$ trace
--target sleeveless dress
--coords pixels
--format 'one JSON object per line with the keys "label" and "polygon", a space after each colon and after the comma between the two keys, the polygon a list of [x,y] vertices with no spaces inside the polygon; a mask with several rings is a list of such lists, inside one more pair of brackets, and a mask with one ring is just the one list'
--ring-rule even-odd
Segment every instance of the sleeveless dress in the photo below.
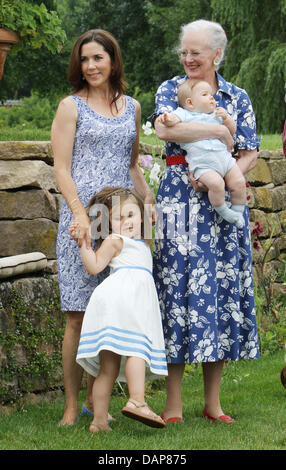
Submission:
{"label": "sleeveless dress", "polygon": [[[88,106],[82,98],[73,94],[70,98],[75,102],[78,112],[78,117],[72,157],[71,175],[75,183],[80,201],[85,207],[93,195],[108,186],[134,188],[129,172],[132,147],[137,135],[136,126],[135,101],[130,97],[125,95],[126,103],[125,112],[118,117],[111,118],[100,115]],[[57,244],[58,278],[61,296],[61,307],[63,311],[84,311],[94,289],[109,273],[108,269],[98,275],[90,275],[83,266],[77,244],[69,235],[69,226],[74,217],[64,199],[61,209],[58,231]]]}
{"label": "sleeveless dress", "polygon": [[108,350],[122,356],[120,371],[118,378],[121,381],[126,381],[124,373],[125,362],[127,356],[136,356],[142,358],[146,361],[146,379],[162,377],[167,374],[167,367],[161,318],[157,294],[152,274],[152,257],[150,248],[143,239],[131,239],[125,236],[118,235],[123,241],[123,248],[119,255],[113,258],[110,264],[112,273],[94,290],[87,307],[84,317],[76,360],[90,375],[97,376],[99,369],[99,351]]}
{"label": "sleeveless dress", "polygon": [[[168,364],[214,362],[222,360],[254,359],[259,357],[259,345],[256,320],[252,271],[251,241],[248,205],[244,209],[245,226],[240,229],[222,219],[211,206],[207,193],[193,190],[187,172],[187,165],[180,164],[167,166],[160,184],[157,195],[157,224],[153,256],[154,268],[153,274],[161,308],[167,358]],[[219,106],[224,107],[235,119],[238,128],[234,137],[235,149],[254,150],[260,145],[256,135],[255,118],[250,100],[245,91],[226,81],[217,73],[218,91],[214,96]],[[177,92],[178,86],[186,80],[187,76],[179,76],[165,82],[159,87],[156,97],[156,115],[176,109],[178,105]],[[166,141],[166,155],[181,155],[185,152],[176,144]],[[226,201],[230,203],[229,191],[226,191]]]}

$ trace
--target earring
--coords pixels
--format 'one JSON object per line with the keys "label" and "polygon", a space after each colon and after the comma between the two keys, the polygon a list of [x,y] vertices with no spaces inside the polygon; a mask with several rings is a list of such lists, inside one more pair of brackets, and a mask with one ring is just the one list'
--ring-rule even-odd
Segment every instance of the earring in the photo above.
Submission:
{"label": "earring", "polygon": [[215,66],[219,65],[220,61],[220,59],[219,58],[215,58],[213,62]]}

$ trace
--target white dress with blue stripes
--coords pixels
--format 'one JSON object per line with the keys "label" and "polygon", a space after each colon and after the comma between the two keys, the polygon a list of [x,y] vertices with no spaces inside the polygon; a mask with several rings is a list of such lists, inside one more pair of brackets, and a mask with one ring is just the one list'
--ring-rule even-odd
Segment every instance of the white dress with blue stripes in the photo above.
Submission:
{"label": "white dress with blue stripes", "polygon": [[120,372],[118,377],[119,381],[126,381],[124,372],[126,357],[135,356],[142,358],[146,361],[146,379],[153,379],[167,374],[167,366],[160,310],[156,289],[152,274],[152,257],[150,249],[144,240],[138,239],[132,239],[118,234],[123,240],[123,248],[119,255],[113,258],[110,264],[111,274],[99,285],[95,289],[89,301],[84,317],[76,361],[91,375],[97,376],[100,367],[99,352],[103,350],[109,350],[122,356]]}

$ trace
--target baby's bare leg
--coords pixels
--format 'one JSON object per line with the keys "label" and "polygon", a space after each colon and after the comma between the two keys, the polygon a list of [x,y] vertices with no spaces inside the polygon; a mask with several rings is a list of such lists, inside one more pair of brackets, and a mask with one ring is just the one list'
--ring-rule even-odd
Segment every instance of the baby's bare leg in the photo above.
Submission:
{"label": "baby's bare leg", "polygon": [[226,185],[230,191],[230,196],[232,204],[239,205],[246,205],[246,188],[245,179],[238,165],[236,164],[229,170],[225,176],[225,181]]}
{"label": "baby's bare leg", "polygon": [[236,224],[238,228],[242,228],[244,224],[244,219],[242,213],[236,211],[228,207],[225,201],[225,187],[223,178],[215,171],[210,170],[202,175],[199,179],[204,185],[208,187],[208,194],[210,202],[219,215],[224,218],[228,222]]}
{"label": "baby's bare leg", "polygon": [[213,170],[209,170],[199,177],[199,181],[203,183],[208,189],[208,195],[210,203],[214,206],[219,206],[223,204],[225,200],[225,184],[223,179],[220,174]]}

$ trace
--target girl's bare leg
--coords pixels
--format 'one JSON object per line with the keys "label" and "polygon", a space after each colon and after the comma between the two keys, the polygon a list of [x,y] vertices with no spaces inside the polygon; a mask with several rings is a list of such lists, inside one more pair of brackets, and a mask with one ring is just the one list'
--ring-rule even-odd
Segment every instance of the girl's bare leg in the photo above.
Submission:
{"label": "girl's bare leg", "polygon": [[121,356],[118,355],[110,351],[105,350],[100,352],[100,370],[98,375],[94,381],[92,393],[93,397],[93,405],[94,417],[90,427],[90,432],[95,433],[106,430],[111,430],[108,424],[108,410],[112,389],[119,372],[120,366]]}
{"label": "girl's bare leg", "polygon": [[92,391],[95,378],[92,376],[88,374],[87,373],[86,380],[86,398],[84,404],[85,407],[92,412],[93,412],[93,404]]}
{"label": "girl's bare leg", "polygon": [[[137,357],[127,357],[126,362],[125,370],[125,374],[127,382],[129,394],[129,400],[134,400],[134,402],[143,403],[145,402],[145,372],[146,364],[144,359]],[[140,406],[140,411],[149,416],[155,416],[161,421],[162,421],[150,408],[146,403],[146,406]],[[132,401],[128,401],[127,406],[132,409],[137,407]]]}
{"label": "girl's bare leg", "polygon": [[128,357],[126,360],[125,372],[130,398],[140,402],[144,402],[145,398],[145,367],[146,367],[144,359],[136,357]]}

